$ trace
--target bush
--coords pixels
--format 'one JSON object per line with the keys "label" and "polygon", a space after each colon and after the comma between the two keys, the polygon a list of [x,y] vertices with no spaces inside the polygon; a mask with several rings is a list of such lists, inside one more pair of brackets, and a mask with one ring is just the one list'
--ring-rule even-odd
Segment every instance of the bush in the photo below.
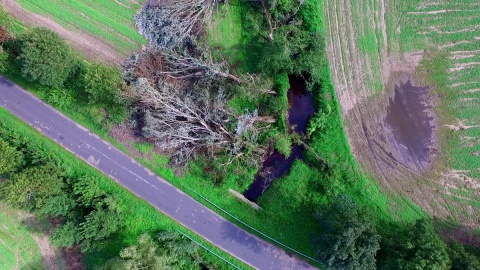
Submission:
{"label": "bush", "polygon": [[106,66],[99,64],[94,64],[87,67],[84,75],[83,76],[84,88],[85,92],[87,92],[89,96],[90,103],[105,105],[112,105],[120,103],[120,95],[122,91],[123,83],[122,79],[122,75],[119,69],[115,67],[111,66]]}
{"label": "bush", "polygon": [[17,59],[20,67],[22,76],[29,81],[37,82],[45,86],[62,87],[72,69],[75,58],[67,43],[55,33],[45,28],[36,28],[31,31],[25,33],[20,36],[17,41],[19,52]]}
{"label": "bush", "polygon": [[337,196],[328,208],[319,210],[317,218],[323,231],[322,235],[316,240],[320,248],[318,251],[321,260],[326,264],[329,269],[349,269],[353,270],[368,269],[375,269],[376,263],[375,255],[380,248],[380,237],[375,230],[368,215],[353,202],[353,200],[346,196]]}
{"label": "bush", "polygon": [[449,256],[452,261],[452,265],[451,270],[476,270],[480,269],[480,258],[475,256],[467,251],[465,249],[463,246],[455,242],[454,242],[449,245],[448,250]]}
{"label": "bush", "polygon": [[287,158],[290,156],[292,149],[292,144],[291,139],[287,136],[289,135],[280,135],[276,138],[275,139],[275,148],[278,152],[282,154]]}
{"label": "bush", "polygon": [[1,73],[5,73],[8,69],[9,65],[9,54],[2,48],[4,47],[0,47],[0,71]]}
{"label": "bush", "polygon": [[49,91],[46,98],[47,102],[51,104],[56,107],[61,108],[68,106],[72,104],[74,100],[72,93],[69,90],[57,88],[54,88]]}
{"label": "bush", "polygon": [[6,142],[2,139],[0,137],[0,176],[4,174],[7,174],[12,172],[18,168],[23,162],[23,156],[16,148],[11,146]]}
{"label": "bush", "polygon": [[283,25],[275,32],[273,41],[265,44],[259,62],[259,70],[264,72],[273,76],[279,73],[283,73],[301,75],[306,74],[310,74],[310,81],[317,83],[320,82],[325,70],[324,42],[318,33],[307,31],[295,25]]}
{"label": "bush", "polygon": [[382,250],[379,257],[381,258],[381,269],[424,269],[439,270],[450,269],[451,263],[450,259],[448,255],[446,245],[435,231],[431,220],[423,219],[417,221],[412,225],[404,229],[392,231],[390,236],[385,238],[382,244]]}

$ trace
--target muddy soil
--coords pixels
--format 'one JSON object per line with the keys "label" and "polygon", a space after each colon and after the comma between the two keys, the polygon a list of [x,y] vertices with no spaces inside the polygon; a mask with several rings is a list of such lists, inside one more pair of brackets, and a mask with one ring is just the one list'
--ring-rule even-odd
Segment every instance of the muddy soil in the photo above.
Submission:
{"label": "muddy soil", "polygon": [[383,123],[390,128],[391,133],[388,138],[390,146],[399,153],[402,159],[403,163],[420,170],[428,168],[434,152],[434,118],[430,112],[432,109],[432,104],[429,100],[429,88],[425,86],[414,86],[409,79],[407,82],[401,82],[394,86],[394,95],[389,101],[385,118]]}
{"label": "muddy soil", "polygon": [[376,99],[377,104],[369,104],[373,111],[364,115],[361,120],[361,129],[367,145],[368,153],[380,174],[391,181],[399,180],[405,176],[421,175],[430,169],[437,150],[435,134],[436,122],[433,112],[434,99],[430,94],[429,87],[416,85],[409,79],[401,79],[394,84],[392,93],[385,99]]}

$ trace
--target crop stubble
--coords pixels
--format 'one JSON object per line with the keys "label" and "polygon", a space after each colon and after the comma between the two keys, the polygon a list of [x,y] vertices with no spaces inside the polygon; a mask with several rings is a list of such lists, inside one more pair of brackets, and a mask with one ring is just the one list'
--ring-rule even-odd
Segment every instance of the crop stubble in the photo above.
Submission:
{"label": "crop stubble", "polygon": [[[480,202],[479,157],[474,153],[480,153],[478,140],[470,139],[479,137],[480,83],[476,79],[480,66],[480,14],[480,5],[472,1],[464,1],[444,4],[431,1],[421,1],[417,7],[407,7],[398,0],[359,0],[352,6],[350,1],[325,0],[325,7],[327,52],[331,68],[332,78],[341,107],[345,128],[354,155],[365,170],[376,176],[386,192],[407,197],[432,215],[445,218],[449,216],[466,225],[478,224]],[[449,68],[447,93],[436,93],[442,99],[429,98],[423,102],[437,103],[435,111],[439,112],[438,135],[442,146],[439,150],[435,142],[431,145],[433,152],[440,151],[441,167],[432,157],[432,168],[417,170],[395,158],[395,148],[390,146],[385,138],[391,132],[383,123],[388,101],[393,96],[393,87],[398,81],[410,79],[422,57],[424,49],[435,48],[449,52]],[[356,35],[366,36],[367,31],[375,32],[375,43],[363,44],[364,39],[358,39]],[[377,86],[382,85],[383,92],[376,91]]]}

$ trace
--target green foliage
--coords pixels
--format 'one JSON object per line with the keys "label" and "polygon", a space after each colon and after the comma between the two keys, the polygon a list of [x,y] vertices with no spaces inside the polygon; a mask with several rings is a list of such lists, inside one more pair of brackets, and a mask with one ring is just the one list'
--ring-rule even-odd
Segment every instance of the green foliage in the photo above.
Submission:
{"label": "green foliage", "polygon": [[10,204],[31,209],[38,209],[42,207],[49,197],[57,195],[61,193],[64,186],[63,180],[61,176],[61,172],[59,169],[49,165],[50,166],[38,166],[24,169],[22,172],[13,175],[0,186],[0,194],[5,197],[6,201]]}
{"label": "green foliage", "polygon": [[46,202],[45,203],[39,210],[39,214],[43,216],[64,216],[68,214],[75,206],[76,205],[74,200],[67,195],[69,194],[64,193],[60,193],[60,194],[47,198]]}
{"label": "green foliage", "polygon": [[55,246],[70,247],[79,242],[80,240],[80,234],[79,229],[76,224],[70,221],[67,221],[67,222],[55,230],[52,234],[50,238],[52,242]]}
{"label": "green foliage", "polygon": [[300,10],[300,13],[304,27],[310,31],[315,32],[322,34],[324,33],[323,24],[323,17],[322,0],[307,0],[304,4]]}
{"label": "green foliage", "polygon": [[283,25],[276,30],[274,34],[274,40],[265,44],[259,60],[259,69],[271,75],[282,73],[301,75],[305,73],[309,74],[311,82],[320,82],[323,72],[321,68],[325,66],[324,41],[318,33],[307,31],[295,25]]}
{"label": "green foliage", "polygon": [[107,208],[97,208],[86,216],[84,222],[80,223],[79,234],[79,241],[82,252],[92,251],[100,247],[101,243],[119,231],[124,225],[122,221],[123,217],[122,212],[111,203],[117,203],[114,201],[106,204]]}
{"label": "green foliage", "polygon": [[274,143],[275,148],[278,152],[282,154],[286,157],[289,157],[291,153],[292,149],[292,143],[291,138],[287,135],[286,135],[283,134],[276,137]]}
{"label": "green foliage", "polygon": [[63,108],[68,106],[72,104],[74,102],[74,98],[72,94],[69,90],[61,88],[54,88],[49,91],[48,90],[47,96],[46,98],[48,103],[54,106],[59,108]]}
{"label": "green foliage", "polygon": [[0,176],[6,174],[10,173],[14,171],[23,164],[23,157],[22,153],[18,151],[15,147],[10,146],[7,142],[0,138]]}
{"label": "green foliage", "polygon": [[319,248],[319,254],[322,261],[331,269],[350,269],[354,270],[361,269],[375,269],[376,260],[375,256],[380,247],[380,237],[376,232],[367,213],[358,207],[349,197],[343,195],[335,198],[332,204],[326,209],[321,208],[317,214],[317,218],[323,231],[317,241]]}
{"label": "green foliage", "polygon": [[442,270],[446,269],[450,269],[451,262],[447,252],[447,247],[435,231],[431,220],[423,219],[419,219],[411,226],[405,230],[400,230],[392,232],[390,237],[384,239],[382,246],[381,262],[382,269],[403,269],[407,270],[422,269]]}
{"label": "green foliage", "polygon": [[90,102],[93,103],[105,105],[112,105],[120,102],[120,95],[123,86],[122,81],[122,76],[120,71],[118,68],[111,66],[106,66],[99,64],[93,64],[87,67],[86,71],[83,77],[84,89],[89,95]]}
{"label": "green foliage", "polygon": [[115,258],[107,262],[102,270],[114,270],[118,269],[125,270],[134,270],[139,269],[152,270],[175,269],[181,270],[186,269],[194,269],[199,267],[195,259],[197,246],[193,242],[180,239],[178,234],[165,231],[158,235],[158,241],[147,234],[142,234],[138,239],[137,244],[120,250],[119,258]]}
{"label": "green foliage", "polygon": [[45,28],[36,28],[23,34],[17,39],[19,51],[18,61],[21,69],[22,76],[28,80],[36,82],[46,86],[60,87],[64,84],[72,69],[74,60],[74,56],[67,43],[55,33]]}
{"label": "green foliage", "polygon": [[92,177],[85,176],[78,179],[73,185],[73,194],[77,195],[76,201],[85,207],[90,207],[95,206],[102,203],[102,201],[106,194],[99,186],[97,180]]}
{"label": "green foliage", "polygon": [[9,67],[9,55],[0,45],[0,71],[1,73],[5,73]]}
{"label": "green foliage", "polygon": [[317,131],[322,133],[325,129],[327,125],[329,115],[331,110],[329,106],[324,112],[324,110],[320,110],[315,113],[309,121],[308,123],[307,130],[307,137],[311,137],[313,133]]}
{"label": "green foliage", "polygon": [[476,270],[480,269],[480,258],[466,251],[464,247],[456,242],[454,242],[449,245],[448,249],[448,253],[450,258],[452,262],[451,270]]}

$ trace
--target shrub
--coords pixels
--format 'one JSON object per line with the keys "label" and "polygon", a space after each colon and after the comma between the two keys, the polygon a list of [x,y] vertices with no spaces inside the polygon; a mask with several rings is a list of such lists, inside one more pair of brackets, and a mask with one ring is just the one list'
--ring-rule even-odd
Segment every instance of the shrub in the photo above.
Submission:
{"label": "shrub", "polygon": [[390,236],[385,237],[382,243],[382,250],[379,256],[381,269],[409,269],[426,269],[439,270],[450,269],[451,263],[450,259],[448,255],[446,245],[435,231],[431,220],[421,219],[404,229],[396,230],[391,232]]}
{"label": "shrub", "polygon": [[275,140],[275,148],[278,152],[282,154],[286,157],[289,157],[291,153],[292,149],[292,144],[291,139],[287,136],[289,135],[279,135]]}
{"label": "shrub", "polygon": [[327,265],[329,269],[349,269],[353,270],[366,269],[375,269],[376,261],[375,256],[380,247],[380,237],[373,227],[367,214],[360,208],[348,196],[337,196],[328,208],[319,210],[317,217],[323,231],[322,235],[316,240],[320,247],[318,251],[321,260]]}
{"label": "shrub", "polygon": [[87,92],[89,96],[90,103],[93,103],[105,105],[113,105],[120,102],[120,96],[122,89],[123,85],[122,80],[122,75],[119,69],[115,67],[111,66],[106,66],[99,64],[94,64],[87,67],[84,75],[83,76],[84,88],[85,92]]}
{"label": "shrub", "polygon": [[19,55],[17,58],[21,71],[22,76],[29,81],[37,82],[45,86],[62,87],[72,69],[74,61],[74,56],[67,43],[55,33],[45,28],[36,28],[31,31],[22,34],[18,39],[17,43],[19,51]]}

